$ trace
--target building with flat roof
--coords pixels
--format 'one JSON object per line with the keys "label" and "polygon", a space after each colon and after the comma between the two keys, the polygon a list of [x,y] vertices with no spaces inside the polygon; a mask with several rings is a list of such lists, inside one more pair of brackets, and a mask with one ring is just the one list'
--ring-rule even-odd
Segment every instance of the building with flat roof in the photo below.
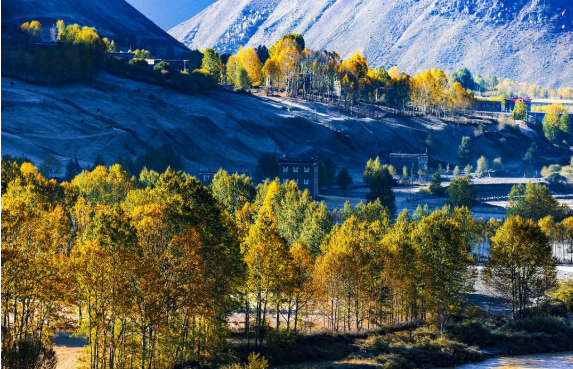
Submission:
{"label": "building with flat roof", "polygon": [[182,71],[188,68],[188,66],[189,60],[184,59],[180,60],[175,60],[153,59],[144,59],[147,61],[148,65],[152,66],[152,67],[161,62],[167,62],[173,69],[174,70],[178,70]]}
{"label": "building with flat roof", "polygon": [[[212,181],[215,175],[217,174],[219,170],[205,169],[207,170],[199,170],[199,172],[197,178],[202,184],[206,186],[210,184]],[[232,172],[234,173],[229,172],[228,171],[229,175],[234,174],[249,176],[251,174],[247,171],[241,171],[239,172]]]}
{"label": "building with flat roof", "polygon": [[279,159],[279,167],[278,174],[281,184],[285,183],[291,180],[297,185],[301,191],[308,190],[311,195],[315,198],[318,197],[318,160],[314,158],[306,159],[295,159],[284,156]]}
{"label": "building with flat roof", "polygon": [[513,98],[505,99],[505,111],[507,112],[511,112],[514,110],[516,102],[519,101],[523,101],[526,107],[527,111],[527,113],[531,112],[531,108],[532,100],[529,98],[515,97],[517,98]]}
{"label": "building with flat roof", "polygon": [[114,58],[118,59],[123,60],[126,62],[128,62],[134,59],[135,54],[133,52],[127,51],[129,52],[108,52],[108,59],[110,58]]}
{"label": "building with flat roof", "polygon": [[502,110],[502,102],[500,101],[486,100],[482,99],[478,99],[476,102],[476,110],[478,111],[497,112],[501,112]]}

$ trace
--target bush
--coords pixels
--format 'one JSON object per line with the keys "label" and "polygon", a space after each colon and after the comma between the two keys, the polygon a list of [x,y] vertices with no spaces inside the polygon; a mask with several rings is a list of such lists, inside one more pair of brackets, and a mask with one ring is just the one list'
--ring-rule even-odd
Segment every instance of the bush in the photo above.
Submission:
{"label": "bush", "polygon": [[466,320],[449,327],[447,335],[450,339],[456,340],[469,345],[482,345],[490,343],[492,340],[492,335],[491,330],[478,320],[473,319],[471,320]]}
{"label": "bush", "polygon": [[248,363],[243,365],[237,364],[233,364],[222,368],[226,369],[265,369],[269,367],[268,361],[266,360],[264,356],[260,356],[260,353],[256,353],[252,352],[248,358]]}
{"label": "bush", "polygon": [[444,193],[444,189],[441,185],[441,177],[440,173],[437,172],[433,174],[429,187],[429,190],[432,195],[437,196],[443,196]]}
{"label": "bush", "polygon": [[377,362],[381,364],[386,368],[408,368],[452,366],[471,361],[481,360],[483,353],[475,348],[439,335],[436,329],[426,326],[415,329],[411,335],[406,331],[391,333],[383,335],[373,335],[366,339],[362,349],[367,352],[367,356],[375,356]]}
{"label": "bush", "polygon": [[522,331],[530,334],[539,333],[573,335],[573,331],[567,322],[561,318],[542,316],[536,316],[532,317],[522,319],[511,320],[504,324],[499,330],[503,332],[520,332]]}
{"label": "bush", "polygon": [[163,73],[164,65],[156,70],[152,69],[145,60],[138,59],[134,59],[127,63],[123,60],[115,58],[110,58],[105,65],[104,68],[107,72],[121,78],[127,78],[154,84],[173,89],[186,94],[194,94],[207,91],[213,88],[216,84],[213,79],[200,73],[193,73],[191,74],[174,71],[171,73]]}
{"label": "bush", "polygon": [[38,340],[22,340],[9,345],[5,346],[3,341],[2,352],[2,368],[19,369],[55,369],[57,362],[55,352],[52,348],[44,345]]}
{"label": "bush", "polygon": [[543,168],[541,170],[541,175],[545,177],[547,177],[553,174],[558,173],[560,172],[562,168],[560,165],[556,164],[552,164],[548,166],[543,166]]}
{"label": "bush", "polygon": [[477,194],[476,190],[471,181],[468,177],[460,177],[452,180],[448,188],[448,194],[450,203],[455,206],[465,206],[470,207],[474,205],[477,198]]}
{"label": "bush", "polygon": [[557,299],[550,299],[536,306],[529,308],[525,311],[525,315],[529,317],[543,316],[562,317],[566,317],[568,312],[566,304],[564,302]]}

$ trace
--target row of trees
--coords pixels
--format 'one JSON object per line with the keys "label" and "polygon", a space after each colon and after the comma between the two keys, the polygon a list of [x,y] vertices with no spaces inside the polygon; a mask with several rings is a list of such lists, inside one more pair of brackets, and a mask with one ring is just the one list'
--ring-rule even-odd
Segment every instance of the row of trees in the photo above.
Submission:
{"label": "row of trees", "polygon": [[[42,24],[37,21],[25,22],[20,28],[18,33],[20,41],[15,43],[2,54],[2,61],[6,73],[35,83],[50,84],[65,83],[79,81],[89,81],[95,84],[95,76],[103,69],[110,73],[123,78],[131,78],[172,88],[184,93],[192,94],[205,91],[213,87],[215,83],[209,74],[200,69],[193,73],[186,69],[182,71],[175,71],[168,62],[160,62],[151,69],[145,60],[153,57],[149,51],[142,49],[135,50],[134,59],[127,63],[123,60],[115,58],[108,58],[108,52],[116,52],[117,48],[114,42],[100,36],[95,28],[85,26],[81,27],[77,24],[67,25],[60,19],[50,30],[51,43],[45,44],[40,43],[42,34]],[[197,53],[191,53],[195,58]]]}
{"label": "row of trees", "polygon": [[[135,367],[168,367],[177,363],[203,359],[225,344],[226,315],[239,303],[235,294],[245,273],[237,232],[228,214],[206,189],[193,179],[180,172],[167,171],[160,176],[146,171],[141,172],[141,181],[132,181],[117,164],[110,168],[98,167],[91,172],[84,172],[68,183],[58,184],[43,178],[30,163],[25,163],[20,167],[3,162],[2,213],[2,306],[3,350],[16,349],[22,341],[47,342],[54,331],[71,319],[78,325],[78,333],[86,335],[89,345],[86,360],[92,368]],[[153,183],[151,188],[139,184],[145,181]]]}
{"label": "row of trees", "polygon": [[95,74],[102,66],[106,59],[106,55],[110,42],[106,39],[101,37],[95,28],[89,27],[81,27],[77,24],[67,25],[61,20],[50,30],[53,41],[57,41],[56,46],[36,46],[36,41],[41,40],[42,26],[40,22],[34,21],[24,23],[20,28],[20,33],[27,41],[24,45],[14,49],[7,50],[2,56],[8,73],[34,82],[49,83],[57,83],[84,80],[92,80]]}
{"label": "row of trees", "polygon": [[480,76],[474,78],[469,70],[465,67],[454,71],[448,76],[441,70],[430,69],[414,76],[409,76],[395,67],[389,70],[369,68],[367,58],[357,53],[347,60],[342,60],[339,54],[335,52],[309,50],[305,46],[304,38],[297,34],[287,34],[269,49],[263,46],[256,49],[241,47],[235,55],[218,55],[213,49],[207,49],[203,61],[203,70],[207,59],[209,64],[218,67],[206,69],[221,82],[229,83],[239,89],[247,89],[253,86],[265,86],[267,92],[285,91],[288,96],[297,96],[305,98],[318,98],[329,101],[336,97],[346,108],[359,99],[372,102],[381,102],[398,109],[409,107],[427,114],[458,114],[471,108],[475,100],[471,91],[500,97],[525,96],[536,98],[546,97],[567,99],[572,97],[572,88],[563,88],[556,90],[545,90],[539,86],[516,82],[509,79],[501,80],[494,76],[485,79]]}
{"label": "row of trees", "polygon": [[[335,101],[348,108],[358,100],[373,102],[381,102],[399,109],[410,107],[425,113],[440,114],[455,114],[470,108],[474,100],[472,94],[463,88],[461,84],[448,78],[443,71],[431,69],[411,78],[395,67],[388,70],[370,68],[365,57],[357,53],[348,60],[344,60],[335,52],[308,50],[305,46],[303,36],[295,34],[287,34],[270,48],[247,49],[241,47],[237,53],[228,57],[227,63],[213,49],[207,49],[204,56],[202,68],[221,82],[226,82],[240,89],[247,89],[253,86],[264,86],[267,92],[283,91],[289,96]],[[206,68],[207,65],[216,67]]]}
{"label": "row of trees", "polygon": [[[553,286],[555,265],[547,237],[536,224],[513,215],[504,223],[476,221],[468,208],[419,209],[412,215],[403,210],[394,222],[393,209],[384,205],[389,193],[381,192],[376,200],[352,208],[348,203],[335,216],[341,221],[333,226],[333,214],[291,182],[267,181],[255,188],[249,176],[218,172],[208,190],[191,176],[168,169],[162,174],[144,168],[138,178],[131,177],[118,165],[97,167],[61,184],[40,175],[32,164],[2,161],[2,343],[4,352],[17,351],[22,342],[48,342],[54,332],[71,321],[90,343],[85,358],[91,368],[169,367],[192,362],[215,362],[225,346],[229,315],[239,307],[245,315],[245,333],[248,344],[260,347],[271,329],[306,330],[319,322],[336,332],[358,331],[398,322],[428,321],[442,327],[449,317],[462,309],[465,295],[472,285],[473,250],[492,236],[491,283],[502,292],[520,290],[509,297],[516,307],[516,318]],[[371,159],[363,175],[369,184],[386,183],[388,168]],[[501,280],[497,271],[511,266],[525,273],[517,278],[512,273]],[[519,253],[512,252],[517,239],[521,244]]]}
{"label": "row of trees", "polygon": [[561,99],[569,99],[573,98],[573,88],[569,87],[564,87],[552,90],[546,89],[538,85],[532,84],[525,82],[518,82],[507,78],[503,80],[494,75],[485,78],[479,75],[474,78],[472,74],[466,67],[462,67],[451,73],[449,77],[451,81],[460,82],[462,86],[466,89],[474,91],[482,95],[505,98],[518,97],[544,98]]}

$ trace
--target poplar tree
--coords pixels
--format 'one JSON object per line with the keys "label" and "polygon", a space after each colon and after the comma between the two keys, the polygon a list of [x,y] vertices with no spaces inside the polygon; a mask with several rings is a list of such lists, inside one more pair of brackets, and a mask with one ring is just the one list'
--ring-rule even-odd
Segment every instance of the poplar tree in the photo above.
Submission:
{"label": "poplar tree", "polygon": [[540,227],[531,220],[525,220],[519,216],[509,216],[491,239],[490,256],[484,267],[484,278],[487,284],[496,290],[500,295],[511,303],[513,318],[524,318],[526,310],[533,302],[544,296],[547,291],[556,285],[556,262],[553,256],[549,240]]}

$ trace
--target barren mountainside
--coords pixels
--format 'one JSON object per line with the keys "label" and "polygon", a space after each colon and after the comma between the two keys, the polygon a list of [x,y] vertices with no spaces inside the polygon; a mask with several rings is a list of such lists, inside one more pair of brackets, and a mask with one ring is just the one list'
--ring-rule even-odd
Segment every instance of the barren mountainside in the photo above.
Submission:
{"label": "barren mountainside", "polygon": [[186,47],[177,41],[133,7],[123,0],[11,0],[2,2],[2,43],[10,43],[10,37],[24,21],[37,20],[42,23],[46,38],[48,34],[48,29],[60,19],[68,23],[77,23],[83,26],[89,26],[97,28],[100,34],[114,40],[116,44],[122,48],[145,48],[160,56],[175,54],[186,51]]}
{"label": "barren mountainside", "polygon": [[235,52],[240,45],[256,46],[260,44],[270,45],[286,33],[299,33],[303,35],[309,48],[335,50],[344,57],[361,49],[374,67],[396,66],[412,74],[423,68],[440,68],[450,71],[464,65],[476,74],[508,77],[553,88],[573,84],[573,1],[567,0],[316,0],[219,0],[194,17],[170,30],[170,34],[191,48],[214,47],[223,52]]}

